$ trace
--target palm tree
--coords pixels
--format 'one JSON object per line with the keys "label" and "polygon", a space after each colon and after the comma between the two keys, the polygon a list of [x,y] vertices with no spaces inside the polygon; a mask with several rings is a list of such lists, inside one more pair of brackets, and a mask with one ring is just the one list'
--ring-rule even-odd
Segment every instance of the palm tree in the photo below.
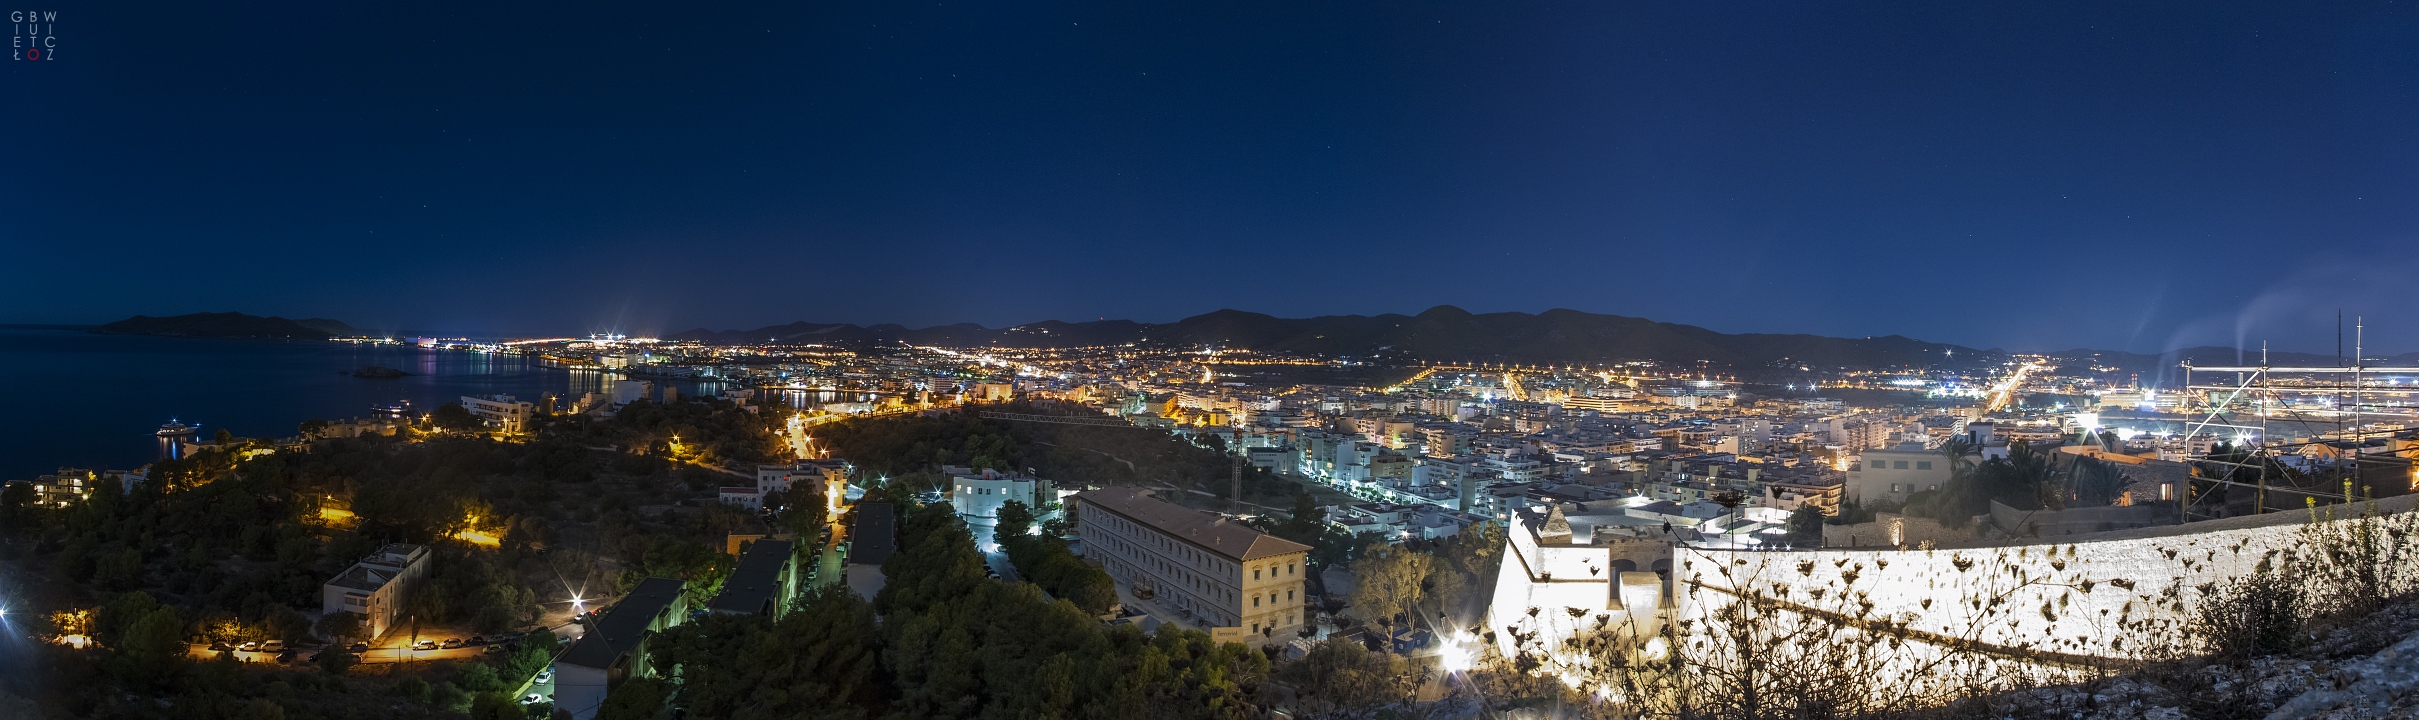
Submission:
{"label": "palm tree", "polygon": [[1978,455],[1981,448],[1964,436],[1951,436],[1936,451],[1947,459],[1950,473],[1948,483],[1953,485],[1969,478],[1975,463],[1969,459]]}
{"label": "palm tree", "polygon": [[1945,527],[1954,528],[1963,527],[1967,519],[1973,514],[1982,494],[1975,488],[1974,476],[1977,465],[1973,459],[1981,448],[1964,436],[1951,436],[1936,451],[1945,458],[1948,464],[1949,475],[1938,492],[1927,500],[1924,508],[1907,510],[1911,514],[1929,517],[1941,521]]}

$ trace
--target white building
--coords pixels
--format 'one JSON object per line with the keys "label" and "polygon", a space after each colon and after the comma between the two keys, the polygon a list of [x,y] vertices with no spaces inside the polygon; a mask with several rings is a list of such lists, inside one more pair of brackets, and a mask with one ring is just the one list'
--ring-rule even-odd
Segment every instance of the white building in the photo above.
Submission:
{"label": "white building", "polygon": [[364,616],[364,628],[370,638],[380,637],[395,625],[412,588],[427,575],[431,554],[425,546],[399,543],[386,545],[322,585],[322,614],[347,611]]}
{"label": "white building", "polygon": [[[1517,510],[1507,530],[1507,545],[1485,626],[1491,629],[1517,628],[1523,633],[1536,633],[1535,642],[1546,648],[1562,648],[1563,640],[1601,621],[1616,631],[1651,637],[1670,619],[1675,604],[1669,588],[1674,546],[1650,521],[1619,512],[1567,516],[1557,507]],[[1499,650],[1509,658],[1520,652],[1513,632],[1498,632]]]}
{"label": "white building", "polygon": [[508,433],[519,433],[525,431],[534,407],[532,403],[518,401],[511,395],[483,396],[461,396],[460,403],[464,408],[490,425]]}
{"label": "white building", "polygon": [[718,499],[723,504],[736,506],[750,510],[757,510],[762,508],[762,494],[756,487],[738,486],[728,486],[719,488]]}
{"label": "white building", "polygon": [[1848,499],[1861,503],[1885,501],[1904,503],[1912,493],[1938,489],[1950,476],[1947,457],[1918,443],[1903,443],[1888,449],[1865,450],[1848,472],[1846,481],[1845,494]]}
{"label": "white building", "polygon": [[949,479],[952,504],[960,516],[974,524],[990,525],[995,523],[999,509],[1012,500],[1032,508],[1036,505],[1035,490],[1037,479],[1029,476],[1003,474],[991,469],[977,471],[962,467],[944,467]]}

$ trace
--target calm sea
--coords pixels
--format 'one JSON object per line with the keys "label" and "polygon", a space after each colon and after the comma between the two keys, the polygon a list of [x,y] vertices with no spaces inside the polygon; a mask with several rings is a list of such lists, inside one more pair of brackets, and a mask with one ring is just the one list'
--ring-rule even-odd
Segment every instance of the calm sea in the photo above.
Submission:
{"label": "calm sea", "polygon": [[[75,327],[0,326],[0,406],[0,480],[26,479],[64,467],[132,469],[156,458],[155,429],[172,420],[199,425],[205,439],[222,427],[243,437],[291,437],[302,420],[365,417],[375,407],[406,401],[423,410],[470,395],[511,394],[534,403],[542,393],[610,392],[619,379],[606,373],[538,367],[517,357],[393,346],[368,346],[312,341],[222,340],[91,334]],[[402,369],[413,376],[386,380],[353,378],[348,372],[366,364]],[[719,392],[718,383],[683,383],[683,393]]]}

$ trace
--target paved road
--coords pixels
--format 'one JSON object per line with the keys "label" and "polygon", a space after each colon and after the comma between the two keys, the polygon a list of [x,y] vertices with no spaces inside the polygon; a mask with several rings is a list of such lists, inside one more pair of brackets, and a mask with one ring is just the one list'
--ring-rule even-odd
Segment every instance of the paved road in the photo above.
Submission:
{"label": "paved road", "polygon": [[[373,647],[356,657],[360,663],[422,662],[436,660],[457,660],[481,657],[486,652],[486,646],[470,646],[450,649],[418,650],[405,650],[403,640],[397,639]],[[241,662],[275,663],[277,653],[233,650],[224,652],[234,655]],[[578,639],[586,629],[575,622],[552,628],[564,645]],[[189,645],[189,656],[198,660],[215,659],[222,652],[210,650],[208,644]],[[322,647],[297,648],[294,665],[306,664],[312,654],[326,649]]]}
{"label": "paved road", "polygon": [[[480,657],[486,648],[481,647],[412,651],[394,647],[377,647],[359,655],[358,660],[363,663],[387,663],[408,661],[454,660]],[[241,662],[275,664],[277,653],[234,650],[225,652],[233,655]],[[189,645],[189,656],[203,660],[214,659],[222,652],[210,650],[208,644]],[[311,655],[326,648],[298,648],[293,664],[305,664]]]}

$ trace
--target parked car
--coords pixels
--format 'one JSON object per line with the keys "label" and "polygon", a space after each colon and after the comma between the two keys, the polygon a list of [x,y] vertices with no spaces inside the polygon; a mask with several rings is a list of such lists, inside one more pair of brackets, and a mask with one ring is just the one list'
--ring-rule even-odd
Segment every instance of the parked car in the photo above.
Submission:
{"label": "parked car", "polygon": [[208,647],[209,650],[223,652],[232,650],[234,648],[223,641],[212,641]]}
{"label": "parked car", "polygon": [[539,671],[533,679],[533,683],[539,685],[550,684],[553,678],[553,673],[551,669]]}
{"label": "parked car", "polygon": [[286,650],[286,643],[281,640],[269,640],[262,643],[260,648],[262,652],[273,653],[278,653]]}
{"label": "parked car", "polygon": [[289,649],[279,652],[275,657],[275,661],[281,664],[289,664],[293,662],[297,656],[297,651]]}
{"label": "parked car", "polygon": [[346,647],[348,651],[358,654],[367,652],[371,647],[365,642],[356,642]]}
{"label": "parked car", "polygon": [[254,652],[260,650],[262,644],[258,641],[246,641],[236,646],[237,650],[248,652]]}
{"label": "parked car", "polygon": [[540,694],[536,693],[531,693],[522,697],[519,702],[523,706],[535,705],[544,701],[544,697]]}
{"label": "parked car", "polygon": [[500,644],[492,644],[484,647],[482,654],[505,654],[512,651],[508,646]]}
{"label": "parked car", "polygon": [[484,636],[480,635],[473,635],[465,641],[468,646],[485,646],[491,642]]}
{"label": "parked car", "polygon": [[438,641],[431,639],[427,640],[422,640],[411,646],[415,650],[434,650],[438,649]]}
{"label": "parked car", "polygon": [[440,646],[444,649],[457,649],[465,646],[464,641],[459,638],[446,638]]}

